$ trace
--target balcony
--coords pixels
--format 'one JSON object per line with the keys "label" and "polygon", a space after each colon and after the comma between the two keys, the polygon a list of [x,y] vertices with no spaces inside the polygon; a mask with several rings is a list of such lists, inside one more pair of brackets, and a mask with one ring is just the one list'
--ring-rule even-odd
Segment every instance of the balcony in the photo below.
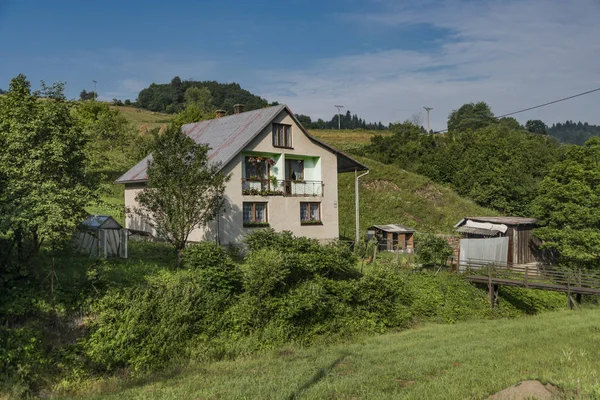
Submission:
{"label": "balcony", "polygon": [[321,181],[278,180],[264,179],[252,179],[242,178],[242,195],[249,195],[272,196],[287,196],[310,197],[318,197],[323,196],[323,189],[324,183]]}

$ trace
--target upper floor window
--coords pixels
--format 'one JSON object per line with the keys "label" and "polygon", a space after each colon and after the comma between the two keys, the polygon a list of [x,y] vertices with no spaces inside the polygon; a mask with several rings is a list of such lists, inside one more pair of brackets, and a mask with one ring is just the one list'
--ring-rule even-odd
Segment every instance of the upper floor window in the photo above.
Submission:
{"label": "upper floor window", "polygon": [[272,123],[273,146],[278,147],[283,147],[292,148],[291,125]]}

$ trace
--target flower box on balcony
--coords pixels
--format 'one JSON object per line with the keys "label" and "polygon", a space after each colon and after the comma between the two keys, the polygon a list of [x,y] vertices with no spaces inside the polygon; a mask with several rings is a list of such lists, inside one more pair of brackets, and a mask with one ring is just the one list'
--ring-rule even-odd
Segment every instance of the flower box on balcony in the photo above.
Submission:
{"label": "flower box on balcony", "polygon": [[243,195],[247,195],[268,196],[283,196],[284,192],[281,190],[270,190],[248,189],[243,189],[242,192]]}

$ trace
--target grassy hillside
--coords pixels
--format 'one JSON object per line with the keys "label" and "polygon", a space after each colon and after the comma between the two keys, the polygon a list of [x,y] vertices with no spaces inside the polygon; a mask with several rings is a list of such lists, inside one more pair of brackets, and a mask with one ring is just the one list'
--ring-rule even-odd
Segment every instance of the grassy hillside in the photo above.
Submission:
{"label": "grassy hillside", "polygon": [[[457,194],[451,189],[435,183],[428,178],[404,170],[392,165],[386,165],[364,157],[354,157],[371,168],[369,174],[360,179],[360,226],[363,233],[370,225],[396,223],[409,226],[421,231],[436,233],[451,233],[454,225],[464,216],[485,215],[498,215],[494,211],[481,207]],[[354,209],[355,205],[354,186],[354,173],[339,174],[339,196],[340,234],[345,237],[354,238],[355,226]]]}
{"label": "grassy hillside", "polygon": [[141,131],[145,129],[147,130],[162,126],[162,125],[171,121],[174,116],[169,114],[165,114],[157,112],[153,112],[130,106],[113,106],[116,108],[124,115],[136,130]]}
{"label": "grassy hillside", "polygon": [[600,320],[596,309],[575,312],[562,311],[511,320],[475,321],[451,325],[429,325],[398,333],[366,338],[335,346],[322,346],[305,349],[290,347],[252,358],[207,364],[174,376],[143,381],[136,385],[123,386],[117,381],[105,385],[103,390],[116,390],[121,392],[95,398],[124,399],[231,398],[262,399],[300,398],[305,399],[343,398],[412,399],[449,399],[484,398],[504,388],[524,380],[537,380],[557,386],[565,398],[598,398],[600,394],[600,379],[597,372],[600,368],[600,359],[596,344],[600,338]]}

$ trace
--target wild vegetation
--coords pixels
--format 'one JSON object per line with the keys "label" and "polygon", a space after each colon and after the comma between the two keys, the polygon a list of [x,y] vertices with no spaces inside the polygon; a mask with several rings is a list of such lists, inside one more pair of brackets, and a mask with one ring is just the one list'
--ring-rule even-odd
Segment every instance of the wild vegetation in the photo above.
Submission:
{"label": "wild vegetation", "polygon": [[576,122],[569,120],[563,123],[556,123],[547,129],[548,134],[556,138],[561,142],[571,144],[582,145],[593,136],[600,136],[600,126],[580,122],[582,121]]}

